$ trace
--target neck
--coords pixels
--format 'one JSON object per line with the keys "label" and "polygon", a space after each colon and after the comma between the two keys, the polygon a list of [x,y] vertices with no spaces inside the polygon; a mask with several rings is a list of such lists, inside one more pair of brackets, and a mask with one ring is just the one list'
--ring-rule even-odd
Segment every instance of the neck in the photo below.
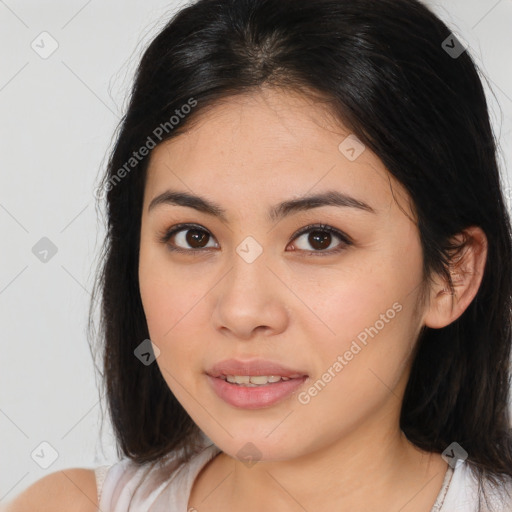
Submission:
{"label": "neck", "polygon": [[312,451],[292,460],[280,461],[261,461],[250,467],[224,453],[217,456],[217,482],[223,482],[216,491],[218,501],[230,510],[260,511],[265,508],[289,512],[303,510],[372,511],[376,510],[385,511],[417,512],[430,511],[440,490],[447,469],[447,465],[439,455],[423,452],[409,442],[399,428],[382,429],[382,423],[378,431],[365,432],[359,427],[350,435],[324,449]]}

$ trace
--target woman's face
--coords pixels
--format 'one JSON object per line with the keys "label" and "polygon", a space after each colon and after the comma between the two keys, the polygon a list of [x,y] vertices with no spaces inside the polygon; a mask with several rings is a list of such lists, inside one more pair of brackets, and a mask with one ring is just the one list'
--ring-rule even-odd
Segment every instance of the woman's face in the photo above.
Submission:
{"label": "woman's face", "polygon": [[[397,204],[411,216],[407,195],[374,154],[347,137],[351,132],[329,121],[322,106],[300,96],[269,89],[253,95],[236,96],[217,105],[190,130],[156,147],[152,154],[146,182],[142,220],[139,273],[141,296],[152,342],[160,351],[156,361],[168,386],[199,427],[228,455],[268,460],[291,459],[332,445],[355,436],[382,436],[398,431],[399,410],[409,371],[409,357],[426,312],[419,305],[422,270],[422,254],[417,227]],[[182,200],[151,202],[166,191],[195,197],[184,205]],[[180,223],[193,223],[162,242],[165,233]],[[290,378],[263,384],[262,375]],[[234,383],[227,382],[228,375],[245,377]],[[227,360],[238,360],[239,367],[222,364]],[[247,386],[247,376],[261,377]]]}

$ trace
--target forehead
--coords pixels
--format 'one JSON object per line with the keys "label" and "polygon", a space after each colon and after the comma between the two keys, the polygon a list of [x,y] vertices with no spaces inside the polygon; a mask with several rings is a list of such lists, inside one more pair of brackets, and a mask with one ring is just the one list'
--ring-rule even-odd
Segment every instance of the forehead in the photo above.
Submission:
{"label": "forehead", "polygon": [[280,157],[300,160],[304,154],[309,160],[317,158],[317,153],[336,150],[338,139],[349,134],[348,130],[339,123],[329,119],[329,110],[320,102],[295,92],[271,89],[263,89],[251,93],[227,97],[199,112],[192,124],[185,132],[159,145],[153,152],[152,160],[165,159],[166,150],[172,148],[175,157],[185,156],[190,160],[199,159],[208,151],[219,157],[237,156],[244,162],[249,159],[253,161],[275,163]]}
{"label": "forehead", "polygon": [[378,157],[366,147],[356,159],[349,159],[342,150],[350,132],[342,123],[334,120],[325,103],[301,95],[280,90],[267,89],[254,93],[229,97],[201,111],[190,127],[179,135],[160,144],[153,150],[147,172],[145,198],[146,202],[169,186],[202,191],[220,196],[246,198],[250,195],[276,202],[284,197],[300,196],[309,192],[335,188],[347,194],[365,196],[377,209],[389,204],[392,197],[389,183],[393,181],[393,192],[407,196],[401,186],[389,174]]}

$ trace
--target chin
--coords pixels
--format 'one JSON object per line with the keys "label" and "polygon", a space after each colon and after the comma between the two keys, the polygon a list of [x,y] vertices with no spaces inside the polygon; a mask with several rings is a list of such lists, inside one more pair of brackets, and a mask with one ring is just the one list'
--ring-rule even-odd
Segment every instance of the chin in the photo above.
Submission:
{"label": "chin", "polygon": [[221,450],[232,458],[243,462],[249,467],[257,462],[268,462],[290,460],[303,455],[302,444],[292,440],[297,437],[285,432],[283,438],[274,434],[262,433],[258,435],[236,435],[232,438],[227,435],[217,441],[211,439]]}

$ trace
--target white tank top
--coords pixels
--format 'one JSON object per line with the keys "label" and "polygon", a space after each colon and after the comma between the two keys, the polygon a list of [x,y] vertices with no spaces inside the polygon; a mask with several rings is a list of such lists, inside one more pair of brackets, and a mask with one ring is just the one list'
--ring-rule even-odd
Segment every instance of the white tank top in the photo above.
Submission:
{"label": "white tank top", "polygon": [[[221,451],[215,444],[209,444],[184,464],[175,463],[175,457],[169,456],[156,463],[148,463],[142,466],[137,465],[127,457],[110,466],[101,466],[94,469],[96,476],[98,490],[99,510],[105,512],[188,512],[188,503],[191,490],[196,477],[202,468]],[[477,512],[478,494],[478,484],[467,463],[459,462],[455,469],[448,467],[442,486],[431,512]],[[512,512],[512,478],[509,485],[499,491],[489,486],[488,495],[494,508],[492,512]],[[488,508],[482,505],[482,512],[488,512]]]}

